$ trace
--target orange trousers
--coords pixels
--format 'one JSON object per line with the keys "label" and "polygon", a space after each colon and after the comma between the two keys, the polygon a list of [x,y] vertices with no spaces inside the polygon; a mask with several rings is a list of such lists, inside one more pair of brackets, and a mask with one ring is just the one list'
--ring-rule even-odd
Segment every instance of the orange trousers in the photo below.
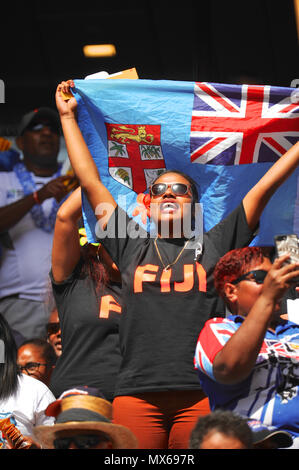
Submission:
{"label": "orange trousers", "polygon": [[201,391],[169,391],[165,392],[158,392],[146,393],[129,396],[119,396],[114,399],[113,404],[113,422],[128,427],[137,437],[140,449],[188,449],[190,434],[196,423],[199,417],[203,416],[210,413],[210,409],[208,399]]}

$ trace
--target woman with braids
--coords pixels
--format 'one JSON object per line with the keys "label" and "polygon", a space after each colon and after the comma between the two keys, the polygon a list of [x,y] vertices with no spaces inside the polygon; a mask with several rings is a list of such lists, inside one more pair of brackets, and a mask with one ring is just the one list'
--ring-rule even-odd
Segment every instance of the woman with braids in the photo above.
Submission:
{"label": "woman with braids", "polygon": [[[77,123],[76,116],[77,101],[73,96],[65,102],[61,93],[69,93],[74,85],[71,80],[57,85],[56,100],[69,157],[76,176],[94,211],[101,204],[105,204],[107,228],[97,210],[98,225],[108,233],[102,242],[121,272],[123,313],[120,329],[120,343],[122,362],[118,377],[113,405],[115,422],[129,427],[138,438],[140,448],[188,448],[190,433],[199,416],[210,412],[207,399],[199,384],[193,364],[194,352],[198,335],[207,320],[217,312],[223,312],[213,285],[213,269],[219,258],[231,249],[248,245],[252,239],[264,207],[274,192],[299,164],[299,143],[287,152],[248,193],[240,204],[227,218],[203,235],[202,250],[194,248],[193,242],[187,235],[183,224],[193,218],[197,195],[191,178],[177,171],[170,171],[160,175],[150,188],[151,218],[157,229],[155,238],[139,230],[141,237],[130,237],[130,231],[135,225],[116,203],[113,197],[103,183]],[[119,218],[127,225],[120,235],[111,236],[112,227],[119,228]],[[168,234],[164,230],[166,225],[169,229]]]}
{"label": "woman with braids", "polygon": [[62,205],[58,211],[53,239],[51,281],[61,329],[62,353],[58,359],[51,377],[50,388],[57,398],[65,391],[80,385],[98,388],[102,391],[106,399],[112,401],[114,394],[114,387],[120,364],[119,339],[119,321],[121,312],[120,299],[121,285],[119,272],[101,244],[88,244],[84,231],[80,241],[80,235],[82,228],[78,230],[78,223],[81,217],[81,189],[77,188]]}
{"label": "woman with braids", "polygon": [[35,426],[42,425],[49,425],[54,424],[54,419],[45,415],[44,411],[49,404],[53,402],[55,398],[46,385],[40,381],[22,373],[17,364],[17,348],[12,331],[9,326],[5,318],[0,313],[0,448],[23,448],[40,447],[34,442],[33,435],[33,430]]}

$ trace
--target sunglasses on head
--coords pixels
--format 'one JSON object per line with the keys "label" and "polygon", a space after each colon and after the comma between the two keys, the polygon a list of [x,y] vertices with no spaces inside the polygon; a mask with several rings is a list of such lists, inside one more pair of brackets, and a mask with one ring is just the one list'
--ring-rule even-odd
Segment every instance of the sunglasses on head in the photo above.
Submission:
{"label": "sunglasses on head", "polygon": [[87,243],[88,244],[99,247],[100,245],[100,243],[89,243],[88,239],[87,238],[86,229],[83,227],[82,227],[78,229],[79,237],[80,237],[79,240],[80,246],[84,247]]}
{"label": "sunglasses on head", "polygon": [[60,328],[60,323],[58,322],[47,323],[47,331],[48,335],[57,334],[59,332]]}
{"label": "sunglasses on head", "polygon": [[97,446],[101,442],[107,441],[107,439],[100,435],[86,434],[88,435],[73,435],[75,436],[56,438],[53,442],[55,449],[68,449],[72,443],[79,449],[88,449]]}
{"label": "sunglasses on head", "polygon": [[242,281],[243,280],[247,280],[256,282],[258,284],[263,284],[264,280],[268,273],[268,271],[262,270],[252,270],[242,275],[233,281],[230,282],[235,285]]}
{"label": "sunglasses on head", "polygon": [[150,191],[153,196],[159,196],[163,195],[167,191],[168,187],[171,187],[171,190],[173,194],[180,196],[186,195],[191,185],[190,184],[178,183],[173,183],[169,184],[165,183],[155,183],[150,187]]}

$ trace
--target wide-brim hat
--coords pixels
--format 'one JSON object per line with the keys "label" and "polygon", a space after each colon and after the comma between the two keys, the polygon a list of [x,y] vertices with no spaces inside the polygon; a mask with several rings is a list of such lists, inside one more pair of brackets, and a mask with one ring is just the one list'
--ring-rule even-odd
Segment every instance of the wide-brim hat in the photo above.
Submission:
{"label": "wide-brim hat", "polygon": [[31,124],[35,121],[39,121],[41,119],[45,119],[52,123],[56,126],[58,131],[60,132],[61,126],[59,115],[54,109],[47,107],[40,107],[29,112],[24,115],[23,116],[18,127],[18,135],[21,136],[30,124]]}
{"label": "wide-brim hat", "polygon": [[100,396],[95,394],[94,389],[87,387],[78,387],[65,392],[55,401],[49,405],[45,411],[46,416],[56,416],[56,423],[49,426],[38,426],[34,428],[34,434],[37,441],[41,444],[42,448],[50,449],[54,448],[54,441],[62,431],[79,431],[81,434],[87,431],[93,434],[104,433],[108,435],[112,443],[112,448],[117,449],[134,449],[138,448],[137,438],[127,427],[112,423],[112,406],[110,402]]}

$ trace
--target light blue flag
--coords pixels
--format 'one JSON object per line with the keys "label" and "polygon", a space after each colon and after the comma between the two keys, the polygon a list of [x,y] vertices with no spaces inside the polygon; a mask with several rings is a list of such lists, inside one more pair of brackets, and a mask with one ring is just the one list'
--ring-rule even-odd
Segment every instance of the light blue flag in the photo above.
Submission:
{"label": "light blue flag", "polygon": [[[234,209],[250,189],[280,156],[288,150],[299,138],[299,105],[293,88],[247,85],[233,85],[197,82],[138,80],[121,79],[99,80],[75,80],[74,94],[78,102],[78,123],[104,183],[122,208],[132,215],[138,193],[145,192],[155,177],[165,169],[176,169],[187,173],[199,183],[200,201],[203,207],[204,231],[208,230]],[[259,233],[253,241],[254,245],[273,245],[275,234],[298,233],[299,223],[296,208],[299,170],[296,170],[272,197],[262,215]],[[95,241],[96,218],[87,200],[83,195],[83,215],[89,241]]]}

